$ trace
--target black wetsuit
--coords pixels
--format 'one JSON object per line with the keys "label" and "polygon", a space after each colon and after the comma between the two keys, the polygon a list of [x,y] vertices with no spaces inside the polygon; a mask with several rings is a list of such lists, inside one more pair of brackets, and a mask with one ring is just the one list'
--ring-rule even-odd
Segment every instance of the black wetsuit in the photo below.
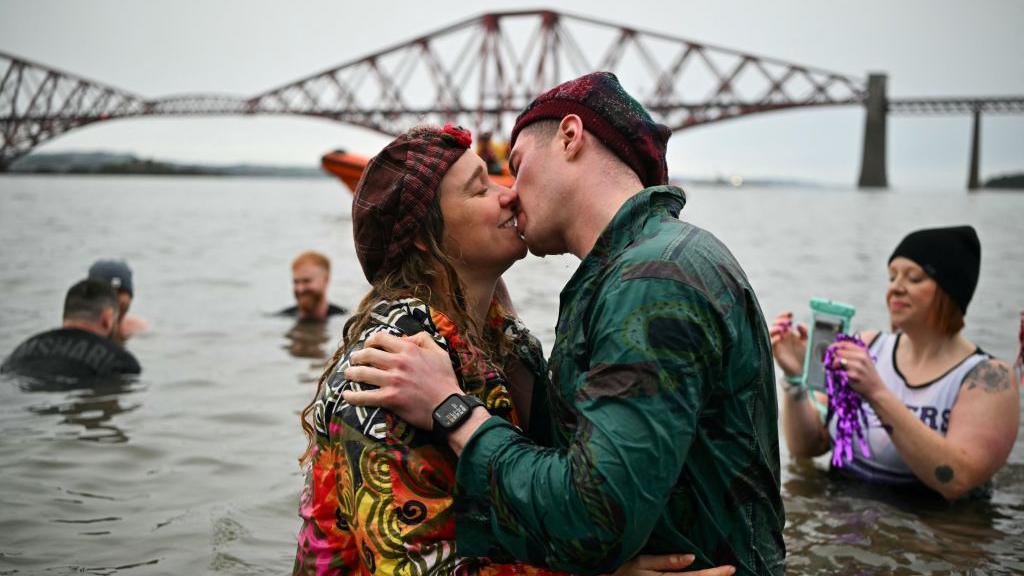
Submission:
{"label": "black wetsuit", "polygon": [[140,364],[133,355],[109,339],[78,328],[60,328],[33,336],[18,346],[0,367],[0,372],[43,377],[54,376],[73,378],[86,378],[122,374],[137,374],[141,372]]}
{"label": "black wetsuit", "polygon": [[[348,313],[348,309],[336,305],[330,302],[328,306],[327,316],[329,317],[337,315],[343,315]],[[295,305],[284,309],[278,312],[277,315],[297,318],[299,313],[297,304]]]}

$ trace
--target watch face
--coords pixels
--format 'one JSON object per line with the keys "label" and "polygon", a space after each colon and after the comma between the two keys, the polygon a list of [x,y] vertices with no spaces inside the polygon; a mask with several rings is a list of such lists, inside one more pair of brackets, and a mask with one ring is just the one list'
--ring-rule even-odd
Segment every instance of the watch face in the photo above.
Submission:
{"label": "watch face", "polygon": [[435,417],[440,425],[447,429],[457,425],[465,416],[469,412],[469,408],[458,396],[454,396],[447,399],[435,412]]}

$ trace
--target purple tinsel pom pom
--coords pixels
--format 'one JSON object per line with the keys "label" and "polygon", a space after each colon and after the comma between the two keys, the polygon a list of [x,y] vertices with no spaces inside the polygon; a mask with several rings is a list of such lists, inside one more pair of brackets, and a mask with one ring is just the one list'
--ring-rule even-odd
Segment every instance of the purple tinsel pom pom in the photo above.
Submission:
{"label": "purple tinsel pom pom", "polygon": [[[850,387],[848,376],[845,369],[839,366],[838,354],[833,343],[826,351],[824,362],[829,408],[836,418],[836,430],[831,465],[842,467],[853,459],[853,444],[855,439],[865,457],[871,457],[864,431],[861,426],[861,421],[867,422],[863,415],[862,397]],[[840,333],[835,342],[851,342],[866,350],[867,346],[856,336],[850,336]]]}

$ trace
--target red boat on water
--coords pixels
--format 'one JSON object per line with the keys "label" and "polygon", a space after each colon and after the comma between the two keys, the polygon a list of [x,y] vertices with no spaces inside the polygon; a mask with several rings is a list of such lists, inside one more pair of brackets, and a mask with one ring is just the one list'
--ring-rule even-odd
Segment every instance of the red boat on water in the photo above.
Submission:
{"label": "red boat on water", "polygon": [[354,193],[359,180],[368,162],[369,158],[359,155],[349,153],[343,150],[335,150],[324,155],[321,159],[321,165],[324,170],[337,177],[348,187],[349,191]]}
{"label": "red boat on water", "polygon": [[[324,170],[337,177],[347,186],[350,192],[354,192],[361,176],[369,160],[369,157],[350,153],[344,150],[335,150],[324,155],[321,159],[321,165]],[[496,152],[491,152],[488,164],[491,178],[496,183],[502,186],[510,187],[515,181],[508,169],[507,162],[498,159],[504,150],[500,149]],[[477,153],[487,160],[487,156],[481,154],[491,142],[483,137],[477,144]]]}

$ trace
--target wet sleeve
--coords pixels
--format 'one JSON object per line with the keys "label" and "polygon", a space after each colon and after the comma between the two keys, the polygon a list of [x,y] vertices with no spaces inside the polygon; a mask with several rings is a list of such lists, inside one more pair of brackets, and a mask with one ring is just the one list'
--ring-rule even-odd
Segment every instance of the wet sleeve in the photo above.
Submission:
{"label": "wet sleeve", "polygon": [[298,546],[292,575],[315,576],[331,576],[355,573],[358,563],[355,536],[341,518],[337,493],[336,469],[338,453],[327,444],[318,442],[314,450],[312,464],[307,471],[299,509],[303,522],[298,535]]}
{"label": "wet sleeve", "polygon": [[590,353],[585,381],[569,400],[578,421],[567,449],[541,448],[530,442],[518,429],[493,417],[476,431],[460,457],[456,478],[466,511],[456,519],[459,550],[468,555],[510,555],[522,561],[582,574],[608,571],[633,557],[645,544],[680,474],[690,448],[707,383],[719,373],[724,350],[720,317],[700,292],[673,280],[642,278],[617,283],[598,298],[584,344],[567,343]]}

